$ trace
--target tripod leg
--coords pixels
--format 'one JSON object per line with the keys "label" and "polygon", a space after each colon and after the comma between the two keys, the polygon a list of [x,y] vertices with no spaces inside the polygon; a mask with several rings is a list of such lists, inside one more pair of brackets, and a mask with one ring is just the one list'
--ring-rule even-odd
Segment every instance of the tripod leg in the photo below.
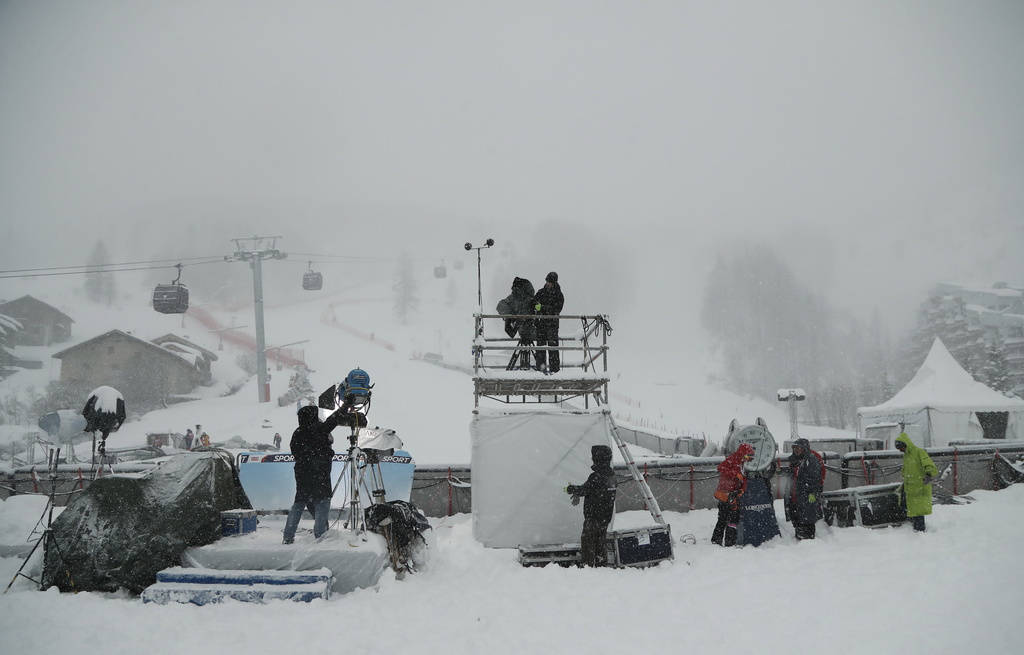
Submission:
{"label": "tripod leg", "polygon": [[15,574],[3,592],[5,595],[12,586],[18,577],[24,577],[36,583],[41,586],[41,582],[37,581],[22,573],[31,560],[32,557],[36,550],[44,539],[41,537],[33,546],[26,557],[24,561]]}

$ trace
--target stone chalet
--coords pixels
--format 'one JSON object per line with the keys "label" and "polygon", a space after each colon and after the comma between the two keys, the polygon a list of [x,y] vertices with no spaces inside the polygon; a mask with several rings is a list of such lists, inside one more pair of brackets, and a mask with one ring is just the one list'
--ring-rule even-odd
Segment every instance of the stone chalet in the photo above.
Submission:
{"label": "stone chalet", "polygon": [[210,363],[218,358],[213,353],[172,334],[158,338],[159,343],[144,340],[119,330],[112,330],[52,355],[61,361],[60,381],[93,388],[105,385],[111,386],[128,395],[158,396],[165,401],[176,395],[187,394],[197,387],[211,382]]}
{"label": "stone chalet", "polygon": [[47,346],[68,341],[71,337],[71,330],[73,319],[54,307],[29,295],[25,295],[14,300],[0,303],[0,314],[17,320],[23,328],[15,333],[11,345],[36,346]]}

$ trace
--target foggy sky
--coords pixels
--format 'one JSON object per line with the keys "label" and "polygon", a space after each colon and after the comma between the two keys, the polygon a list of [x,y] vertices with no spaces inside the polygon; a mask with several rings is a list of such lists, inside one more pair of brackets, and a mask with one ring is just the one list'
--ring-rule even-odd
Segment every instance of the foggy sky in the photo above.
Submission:
{"label": "foggy sky", "polygon": [[[328,248],[324,235],[338,235],[335,248],[395,255],[404,247],[431,261],[462,256],[461,243],[489,238],[512,247],[537,281],[578,231],[635,284],[677,285],[683,303],[698,297],[715,248],[747,239],[774,245],[808,284],[864,317],[877,308],[901,326],[935,281],[1024,284],[1024,3],[1014,2],[480,2],[89,1],[0,3],[0,268],[83,263],[97,234],[109,235],[116,262],[152,255],[192,225],[191,255],[224,254],[231,236],[283,234],[285,247]],[[573,251],[576,284],[600,284]],[[541,244],[552,225],[560,241]]]}

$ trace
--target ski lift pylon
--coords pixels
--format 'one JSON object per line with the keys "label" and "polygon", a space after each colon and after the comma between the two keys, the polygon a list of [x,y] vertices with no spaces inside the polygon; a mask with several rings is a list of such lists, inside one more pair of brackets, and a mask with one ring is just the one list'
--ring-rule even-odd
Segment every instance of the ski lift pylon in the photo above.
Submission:
{"label": "ski lift pylon", "polygon": [[183,265],[179,263],[174,267],[178,269],[178,276],[171,284],[158,284],[154,290],[152,300],[153,307],[155,311],[166,314],[182,314],[187,311],[189,304],[189,293],[187,287],[180,282],[181,272]]}

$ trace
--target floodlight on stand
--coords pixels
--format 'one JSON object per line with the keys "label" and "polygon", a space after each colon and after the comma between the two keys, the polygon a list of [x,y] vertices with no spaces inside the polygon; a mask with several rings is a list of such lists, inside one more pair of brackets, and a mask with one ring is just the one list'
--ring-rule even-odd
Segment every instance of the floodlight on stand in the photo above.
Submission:
{"label": "floodlight on stand", "polygon": [[481,276],[481,258],[480,251],[483,249],[492,247],[494,244],[494,239],[488,238],[484,243],[484,245],[475,247],[469,242],[465,243],[465,250],[469,251],[474,249],[477,250],[478,268],[478,298],[479,310],[482,315],[483,311]]}

